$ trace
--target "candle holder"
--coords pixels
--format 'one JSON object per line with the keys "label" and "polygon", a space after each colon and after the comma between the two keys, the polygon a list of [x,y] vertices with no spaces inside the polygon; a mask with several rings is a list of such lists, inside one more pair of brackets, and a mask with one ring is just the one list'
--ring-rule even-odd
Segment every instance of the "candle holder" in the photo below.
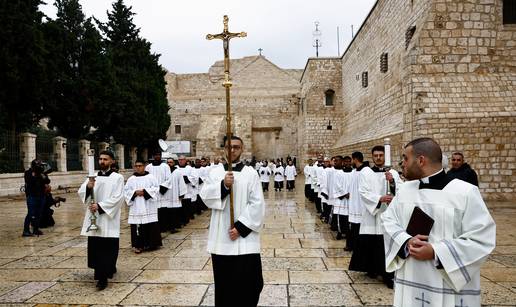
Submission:
{"label": "candle holder", "polygon": [[[91,181],[91,179],[95,180],[96,176],[94,169],[94,162],[95,150],[93,149],[89,149],[88,152],[88,176],[87,176]],[[95,212],[91,212],[90,219],[90,224],[86,230],[87,232],[92,231],[96,231],[100,229],[96,223],[97,217]],[[90,204],[91,204],[95,203],[94,188],[91,191],[90,200]]]}
{"label": "candle holder", "polygon": [[[391,139],[389,138],[385,138],[384,141],[384,150],[385,159],[384,168],[386,172],[389,172],[392,167],[391,156]],[[390,189],[390,183],[387,179],[386,182],[386,189],[387,195],[391,195],[392,193]]]}

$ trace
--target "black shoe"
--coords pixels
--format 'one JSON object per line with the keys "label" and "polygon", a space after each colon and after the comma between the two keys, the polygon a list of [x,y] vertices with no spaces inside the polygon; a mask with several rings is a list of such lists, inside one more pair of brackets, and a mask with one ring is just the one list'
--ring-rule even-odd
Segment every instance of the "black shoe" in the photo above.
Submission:
{"label": "black shoe", "polygon": [[393,289],[394,285],[393,279],[389,278],[388,279],[384,279],[383,282],[389,289]]}
{"label": "black shoe", "polygon": [[173,229],[169,231],[171,232],[169,233],[174,234],[179,232],[179,231],[175,229]]}
{"label": "black shoe", "polygon": [[346,247],[345,246],[344,251],[352,252],[354,250],[350,247]]}
{"label": "black shoe", "polygon": [[36,230],[34,230],[33,233],[35,235],[40,236],[38,235],[43,235],[43,232],[38,229]]}
{"label": "black shoe", "polygon": [[35,236],[31,233],[29,232],[31,231],[25,231],[22,233],[22,237],[32,237]]}
{"label": "black shoe", "polygon": [[367,272],[366,276],[367,275],[369,277],[374,279],[375,278],[379,275],[378,274],[373,272]]}
{"label": "black shoe", "polygon": [[104,290],[107,286],[108,284],[107,279],[102,279],[104,280],[99,280],[96,285],[96,288],[100,291]]}
{"label": "black shoe", "polygon": [[337,233],[336,240],[342,240],[343,239],[343,235],[341,233]]}

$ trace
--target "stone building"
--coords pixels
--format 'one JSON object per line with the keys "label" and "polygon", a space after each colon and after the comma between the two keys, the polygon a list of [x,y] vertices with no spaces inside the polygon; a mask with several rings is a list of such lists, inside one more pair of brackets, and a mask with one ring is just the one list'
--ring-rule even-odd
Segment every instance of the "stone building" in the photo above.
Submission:
{"label": "stone building", "polygon": [[[270,159],[295,155],[297,148],[297,116],[299,100],[300,77],[302,70],[281,69],[262,56],[251,56],[231,60],[231,74],[233,85],[231,89],[232,125],[234,134],[243,138],[246,147],[242,157],[249,158],[254,155],[258,159]],[[224,68],[223,61],[218,61],[210,68],[208,73],[192,74],[180,74],[168,73],[166,77],[171,119],[171,125],[167,135],[167,140],[182,140],[191,141],[193,145],[192,155],[199,156],[223,155],[222,144],[226,129],[225,112],[225,91],[222,85]]]}
{"label": "stone building", "polygon": [[[309,58],[304,70],[287,70],[279,68],[263,57],[248,57],[232,61],[232,73],[235,85],[232,90],[235,132],[243,137],[247,145],[246,156],[253,154],[260,159],[296,155],[302,168],[306,159],[322,155],[347,154],[360,149],[370,161],[370,149],[391,137],[393,162],[400,162],[403,145],[416,137],[429,136],[438,140],[448,158],[455,151],[463,152],[467,161],[478,172],[481,192],[488,199],[516,199],[516,8],[513,0],[378,0],[343,55],[337,58]],[[224,92],[221,85],[223,64],[217,61],[206,74],[167,75],[172,124],[168,138],[196,141],[196,155],[221,153],[220,143],[225,130],[224,115]]]}

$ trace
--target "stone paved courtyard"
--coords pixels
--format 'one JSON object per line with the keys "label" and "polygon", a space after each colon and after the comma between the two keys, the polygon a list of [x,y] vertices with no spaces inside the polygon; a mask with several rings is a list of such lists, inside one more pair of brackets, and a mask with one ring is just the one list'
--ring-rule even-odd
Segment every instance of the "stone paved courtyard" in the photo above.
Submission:
{"label": "stone paved courtyard", "polygon": [[[99,292],[95,289],[92,271],[86,267],[86,240],[79,235],[84,210],[75,193],[61,195],[69,200],[55,212],[56,226],[45,230],[43,236],[31,238],[21,238],[22,225],[26,210],[24,200],[0,199],[0,306],[97,305],[162,305],[185,306],[212,306],[214,301],[213,280],[209,255],[205,252],[209,214],[205,213],[176,234],[164,236],[164,247],[156,251],[135,255],[130,248],[130,231],[126,221],[127,212],[124,208],[118,272],[106,290]],[[262,235],[262,259],[265,283],[259,306],[370,306],[389,305],[392,301],[392,290],[387,289],[381,282],[347,270],[350,254],[343,251],[344,241],[336,241],[332,232],[315,215],[313,205],[304,201],[302,181],[298,180],[298,190],[294,192],[270,192],[266,197],[267,206],[265,226]],[[515,233],[516,205],[511,203],[499,203],[491,202],[489,206],[497,223],[497,248],[482,269],[482,300],[485,305],[516,306],[516,237]]]}

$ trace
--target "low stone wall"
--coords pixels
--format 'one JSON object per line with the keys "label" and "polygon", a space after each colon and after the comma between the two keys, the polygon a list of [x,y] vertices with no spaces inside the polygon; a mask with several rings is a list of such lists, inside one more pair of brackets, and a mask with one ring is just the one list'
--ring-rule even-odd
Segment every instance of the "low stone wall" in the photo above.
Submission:
{"label": "low stone wall", "polygon": [[[70,189],[70,192],[76,192],[78,188],[86,178],[88,172],[82,171],[72,171],[68,172],[54,172],[49,175],[51,182],[52,189],[56,192],[60,191],[65,192],[66,189]],[[22,196],[24,193],[22,188],[24,184],[23,173],[14,173],[12,174],[0,174],[0,197],[15,196]],[[127,179],[132,174],[132,170],[121,170],[120,173]]]}

